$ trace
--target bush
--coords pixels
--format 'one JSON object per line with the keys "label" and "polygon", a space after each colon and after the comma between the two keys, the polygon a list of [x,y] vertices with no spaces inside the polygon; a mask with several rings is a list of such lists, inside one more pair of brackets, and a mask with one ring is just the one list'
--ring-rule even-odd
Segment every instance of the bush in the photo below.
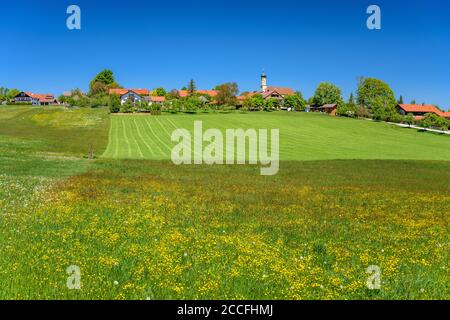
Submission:
{"label": "bush", "polygon": [[337,107],[337,114],[340,116],[348,117],[352,118],[356,117],[357,113],[357,109],[356,105],[352,104],[348,103],[350,104],[346,104]]}
{"label": "bush", "polygon": [[414,123],[414,118],[413,114],[409,113],[404,117],[403,123],[408,124],[410,126],[412,126]]}
{"label": "bush", "polygon": [[121,103],[120,98],[118,95],[112,95],[109,100],[109,104],[110,112],[113,113],[118,113],[120,110]]}
{"label": "bush", "polygon": [[369,110],[364,106],[358,106],[357,109],[356,113],[357,117],[364,118],[369,118],[370,116]]}
{"label": "bush", "polygon": [[202,107],[203,103],[199,97],[195,96],[190,96],[184,99],[180,99],[182,103],[182,111],[186,113],[195,113]]}
{"label": "bush", "polygon": [[449,129],[450,125],[450,121],[447,120],[433,113],[427,113],[424,118],[418,122],[419,126],[426,128],[434,128],[445,131]]}
{"label": "bush", "polygon": [[130,102],[132,101],[127,100],[120,108],[120,112],[123,113],[132,113],[134,108],[132,103]]}
{"label": "bush", "polygon": [[270,98],[266,100],[264,104],[264,111],[269,112],[273,110],[278,109],[280,104],[278,99],[274,98]]}
{"label": "bush", "polygon": [[306,108],[306,103],[302,96],[300,92],[297,92],[297,93],[293,95],[289,95],[284,98],[284,106],[289,109],[297,111],[304,111]]}

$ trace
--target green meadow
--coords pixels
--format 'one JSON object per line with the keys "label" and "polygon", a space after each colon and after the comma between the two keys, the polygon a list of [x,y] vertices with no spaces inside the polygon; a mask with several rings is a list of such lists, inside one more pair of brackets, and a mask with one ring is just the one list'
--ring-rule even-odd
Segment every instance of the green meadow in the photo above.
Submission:
{"label": "green meadow", "polygon": [[[449,299],[448,276],[450,180],[450,137],[361,120],[343,119],[314,114],[267,113],[140,116],[111,116],[106,109],[68,109],[53,107],[0,107],[0,299]],[[192,129],[194,120],[203,120],[204,128],[280,128],[281,171],[275,176],[261,176],[258,166],[175,166],[170,161],[170,134],[176,127]],[[67,286],[67,267],[76,265],[81,269],[81,290],[70,290]],[[373,264],[380,268],[381,288],[376,290],[368,290],[366,269]],[[91,150],[96,154],[95,160],[85,157]]]}
{"label": "green meadow", "polygon": [[447,136],[434,135],[427,133],[419,133],[415,130],[364,120],[356,120],[345,118],[330,117],[326,115],[316,114],[277,112],[278,113],[220,114],[186,115],[166,115],[157,117],[143,116],[112,116],[108,147],[103,155],[104,158],[125,159],[145,159],[170,160],[171,151],[176,143],[171,141],[171,135],[174,130],[179,128],[188,129],[193,137],[194,121],[202,121],[203,132],[211,128],[220,129],[225,137],[225,130],[238,128],[247,129],[280,129],[280,160],[325,160],[348,159],[381,159],[446,160],[450,159],[450,140]]}

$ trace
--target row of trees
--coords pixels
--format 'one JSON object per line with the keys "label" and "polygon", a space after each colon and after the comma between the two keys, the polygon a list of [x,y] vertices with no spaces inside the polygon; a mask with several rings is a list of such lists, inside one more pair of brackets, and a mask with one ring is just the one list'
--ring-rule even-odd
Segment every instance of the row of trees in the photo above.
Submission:
{"label": "row of trees", "polygon": [[[175,89],[168,92],[163,88],[155,88],[149,95],[163,97],[167,100],[162,104],[150,104],[145,101],[134,104],[130,102],[122,106],[119,97],[114,95],[109,95],[109,90],[113,88],[122,88],[116,80],[112,71],[106,69],[97,74],[90,82],[88,95],[77,89],[73,90],[70,95],[65,95],[58,97],[60,102],[70,106],[91,107],[109,106],[112,112],[133,112],[137,111],[158,112],[162,110],[170,112],[186,112],[191,113],[203,110],[214,109],[229,110],[234,109],[238,106],[244,110],[254,111],[261,110],[269,111],[283,107],[287,109],[298,111],[304,111],[307,104],[319,106],[327,104],[336,104],[338,115],[348,117],[369,117],[377,120],[395,122],[402,122],[410,124],[414,121],[412,115],[402,116],[396,112],[396,105],[403,102],[403,96],[397,102],[393,91],[384,81],[373,78],[359,78],[356,96],[352,93],[345,103],[340,88],[331,83],[325,82],[320,84],[313,95],[307,102],[300,92],[285,97],[281,100],[274,98],[265,99],[262,94],[248,94],[243,101],[238,101],[239,89],[237,83],[229,82],[219,85],[213,89],[218,92],[214,98],[206,94],[199,94],[194,80],[190,80],[186,87],[181,88],[187,91],[187,96],[180,97],[179,91]],[[448,127],[448,121],[437,116],[429,115],[419,123],[425,127]],[[20,90],[0,88],[0,101],[10,102]]]}
{"label": "row of trees", "polygon": [[21,92],[17,89],[11,89],[3,87],[0,87],[0,104],[5,103],[10,103],[16,95],[20,93]]}
{"label": "row of trees", "polygon": [[109,94],[109,89],[120,88],[120,85],[116,81],[113,73],[111,70],[105,69],[96,75],[91,81],[89,85],[89,91],[87,95],[78,89],[72,90],[69,95],[61,95],[58,99],[58,101],[72,107],[74,106],[79,107],[89,107],[94,108],[102,106],[110,106],[112,97]]}
{"label": "row of trees", "polygon": [[377,120],[386,120],[388,121],[399,120],[400,115],[396,112],[396,102],[393,91],[387,84],[380,80],[372,78],[360,78],[358,82],[357,97],[355,98],[352,92],[347,102],[344,102],[341,91],[336,85],[326,82],[320,84],[316,90],[314,95],[309,101],[311,105],[321,106],[327,104],[337,104],[337,115],[351,117],[371,117]]}
{"label": "row of trees", "polygon": [[[358,79],[357,98],[351,92],[348,102],[344,102],[340,89],[332,83],[321,83],[316,90],[314,95],[309,101],[310,104],[320,106],[326,104],[337,104],[337,112],[339,116],[354,117],[366,117],[381,121],[386,121],[398,123],[405,123],[411,125],[415,122],[412,113],[405,116],[400,115],[396,110],[397,104],[404,104],[402,95],[397,102],[393,90],[383,81],[373,78],[365,78],[361,77]],[[450,127],[450,122],[445,119],[434,114],[428,114],[425,118],[417,122],[418,125],[428,128],[433,127],[440,128],[445,130]],[[413,100],[410,104],[417,104]]]}

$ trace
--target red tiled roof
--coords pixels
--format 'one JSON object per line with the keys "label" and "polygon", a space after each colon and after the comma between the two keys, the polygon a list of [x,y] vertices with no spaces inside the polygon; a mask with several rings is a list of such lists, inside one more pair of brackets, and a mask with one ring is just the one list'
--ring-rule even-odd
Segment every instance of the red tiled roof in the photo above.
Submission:
{"label": "red tiled roof", "polygon": [[130,90],[126,89],[109,89],[109,94],[113,94],[122,95],[128,92]]}
{"label": "red tiled roof", "polygon": [[123,95],[129,92],[130,91],[132,91],[139,95],[149,95],[149,90],[145,89],[109,89],[109,94],[112,94]]}
{"label": "red tiled roof", "polygon": [[279,93],[281,95],[292,95],[294,94],[294,90],[290,88],[286,87],[281,87],[269,86],[267,89],[267,91],[275,91]]}
{"label": "red tiled roof", "polygon": [[50,103],[55,101],[56,100],[54,96],[51,94],[41,94],[25,93],[28,95],[32,97],[32,98],[37,100],[41,102],[45,102]]}
{"label": "red tiled roof", "polygon": [[150,96],[148,100],[150,100],[152,102],[164,102],[166,100],[165,97],[155,96]]}
{"label": "red tiled roof", "polygon": [[24,92],[25,94],[33,99],[36,99],[42,102],[50,102],[55,101],[55,98],[53,94],[35,94],[31,92]]}
{"label": "red tiled roof", "polygon": [[444,113],[435,107],[436,106],[430,105],[424,105],[404,104],[400,104],[399,107],[403,109],[405,112],[409,112],[414,113],[414,112],[427,113],[434,113],[438,115],[440,115]]}
{"label": "red tiled roof", "polygon": [[[213,90],[196,90],[195,93],[197,94],[204,95],[208,95],[212,97],[213,97],[217,96],[218,92],[219,91]],[[185,90],[179,90],[179,93],[180,97],[186,97],[189,95],[189,91]]]}

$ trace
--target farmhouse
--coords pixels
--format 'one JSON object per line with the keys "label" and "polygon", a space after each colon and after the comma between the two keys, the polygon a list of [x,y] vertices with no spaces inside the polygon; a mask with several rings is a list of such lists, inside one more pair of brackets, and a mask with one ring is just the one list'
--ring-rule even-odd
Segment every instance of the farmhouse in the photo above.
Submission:
{"label": "farmhouse", "polygon": [[20,92],[19,94],[14,97],[14,102],[18,104],[23,103],[28,103],[34,105],[49,105],[56,104],[58,103],[53,94],[36,94],[29,92]]}
{"label": "farmhouse", "polygon": [[335,116],[337,115],[337,104],[326,104],[322,106],[310,106],[310,111],[315,112],[321,112],[326,113],[330,115]]}
{"label": "farmhouse", "polygon": [[123,104],[128,101],[131,101],[133,104],[138,102],[144,99],[144,96],[148,96],[150,92],[146,89],[110,89],[109,92],[110,95],[115,94],[120,96],[121,104]]}
{"label": "farmhouse", "polygon": [[436,107],[432,105],[426,105],[406,104],[399,104],[396,109],[398,113],[402,115],[406,115],[410,113],[413,115],[415,120],[419,120],[423,118],[426,114],[431,113],[447,119],[450,119],[450,112],[444,112],[440,110]]}

